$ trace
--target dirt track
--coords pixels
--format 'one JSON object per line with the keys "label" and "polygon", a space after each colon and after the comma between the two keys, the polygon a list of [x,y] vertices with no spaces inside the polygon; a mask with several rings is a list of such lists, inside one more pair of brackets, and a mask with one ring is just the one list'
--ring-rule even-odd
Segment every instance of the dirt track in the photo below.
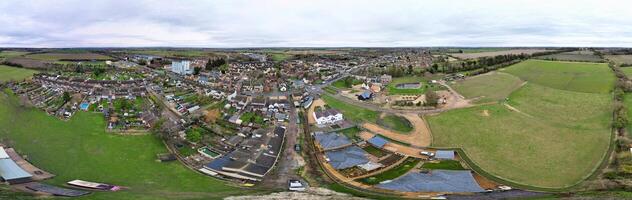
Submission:
{"label": "dirt track", "polygon": [[314,109],[317,107],[325,105],[325,102],[321,99],[315,99],[312,104],[308,110],[307,114],[308,116],[308,123],[311,124],[315,124],[316,121],[315,121],[313,113],[314,113]]}
{"label": "dirt track", "polygon": [[409,133],[399,133],[392,130],[386,129],[378,125],[371,123],[366,123],[362,124],[362,127],[372,132],[383,135],[391,139],[396,140],[400,142],[407,143],[414,147],[426,147],[430,146],[432,142],[432,138],[431,133],[425,121],[415,114],[406,113],[408,114],[399,114],[406,118],[413,126],[413,130]]}

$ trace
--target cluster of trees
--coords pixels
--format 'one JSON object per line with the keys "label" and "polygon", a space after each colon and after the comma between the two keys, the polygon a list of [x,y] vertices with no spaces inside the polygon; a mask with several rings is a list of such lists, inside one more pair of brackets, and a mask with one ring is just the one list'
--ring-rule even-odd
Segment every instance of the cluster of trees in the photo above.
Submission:
{"label": "cluster of trees", "polygon": [[220,68],[223,64],[224,65],[228,63],[222,58],[218,58],[220,59],[209,59],[207,63],[206,64],[205,69],[210,71],[216,69]]}
{"label": "cluster of trees", "polygon": [[617,78],[616,80],[614,92],[614,109],[613,107],[614,117],[613,128],[617,129],[617,131],[621,134],[625,132],[625,128],[629,120],[628,117],[626,108],[623,101],[624,100],[625,92],[632,92],[632,82],[625,74],[617,65],[613,63],[609,63],[610,68],[613,70]]}
{"label": "cluster of trees", "polygon": [[574,48],[565,48],[554,51],[537,52],[530,55],[528,54],[516,54],[500,55],[489,57],[482,57],[475,59],[470,59],[458,62],[450,62],[442,56],[438,57],[437,61],[432,64],[428,71],[432,73],[442,72],[445,73],[453,73],[465,71],[469,71],[481,69],[486,72],[492,70],[501,68],[497,66],[508,66],[507,63],[513,64],[525,59],[541,56],[548,55],[578,50]]}
{"label": "cluster of trees", "polygon": [[439,96],[435,91],[429,90],[425,93],[426,102],[425,100],[425,106],[437,106],[439,102],[440,97]]}
{"label": "cluster of trees", "polygon": [[529,55],[525,54],[509,54],[507,55],[499,55],[492,57],[483,57],[476,59],[472,59],[459,62],[436,62],[432,64],[429,70],[433,73],[439,72],[448,73],[454,73],[462,71],[467,71],[474,70],[501,64],[518,60],[523,60],[529,58]]}

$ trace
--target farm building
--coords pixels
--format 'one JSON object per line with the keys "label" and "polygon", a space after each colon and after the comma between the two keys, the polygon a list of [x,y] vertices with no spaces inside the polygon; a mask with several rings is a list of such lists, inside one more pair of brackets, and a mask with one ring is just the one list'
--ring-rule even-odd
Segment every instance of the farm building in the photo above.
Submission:
{"label": "farm building", "polygon": [[367,142],[375,147],[380,148],[384,147],[388,142],[387,140],[383,138],[378,135],[373,136],[375,137],[370,138]]}
{"label": "farm building", "polygon": [[317,132],[313,135],[316,141],[318,146],[324,151],[330,150],[337,149],[350,146],[352,143],[347,137],[341,134],[335,132],[325,133],[321,132]]}
{"label": "farm building", "polygon": [[5,151],[3,147],[0,147],[0,175],[3,181],[5,181],[10,184],[15,184],[24,183],[32,181],[32,175],[27,172],[17,165],[9,156]]}
{"label": "farm building", "polygon": [[373,97],[373,93],[369,90],[365,90],[364,92],[357,96],[358,100],[363,100],[361,101],[369,100]]}
{"label": "farm building", "polygon": [[386,183],[380,183],[377,187],[384,189],[406,192],[440,192],[463,193],[482,192],[484,191],[478,184],[469,170],[433,170],[429,172],[412,172]]}
{"label": "farm building", "polygon": [[366,155],[367,153],[362,149],[356,146],[351,146],[338,150],[327,151],[326,156],[327,160],[332,167],[338,170],[345,169],[365,164],[369,162],[369,160]]}
{"label": "farm building", "polygon": [[436,159],[443,160],[454,160],[455,156],[455,152],[451,150],[437,150],[435,156]]}

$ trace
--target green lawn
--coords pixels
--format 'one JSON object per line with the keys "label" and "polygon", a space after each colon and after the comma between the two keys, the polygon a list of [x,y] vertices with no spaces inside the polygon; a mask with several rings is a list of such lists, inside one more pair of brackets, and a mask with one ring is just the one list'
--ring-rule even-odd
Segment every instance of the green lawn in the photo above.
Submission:
{"label": "green lawn", "polygon": [[467,99],[472,99],[476,98],[476,102],[480,103],[504,100],[510,93],[519,88],[523,81],[513,75],[505,73],[493,72],[471,77],[463,80],[457,81],[450,86]]}
{"label": "green lawn", "polygon": [[632,78],[632,67],[624,67],[620,68],[626,75],[628,78]]}
{"label": "green lawn", "polygon": [[606,64],[600,63],[561,62],[537,60],[527,60],[506,68],[502,71],[512,74],[528,82],[535,83],[549,87],[565,90],[594,93],[609,93],[614,86],[615,78],[612,72]]}
{"label": "green lawn", "polygon": [[529,83],[510,95],[508,103],[519,111],[513,111],[501,104],[488,105],[449,111],[435,116],[428,116],[427,119],[433,134],[433,147],[461,147],[478,166],[489,173],[506,180],[525,185],[548,188],[562,188],[571,186],[583,180],[599,165],[608,148],[610,138],[611,96],[607,94],[584,93],[560,90]]}
{"label": "green lawn", "polygon": [[413,130],[413,128],[410,122],[405,118],[400,116],[394,115],[387,115],[377,121],[378,124],[383,127],[403,133],[408,133]]}
{"label": "green lawn", "polygon": [[440,161],[437,163],[433,163],[427,162],[429,163],[424,163],[421,168],[426,169],[435,169],[454,170],[464,170],[465,168],[461,165],[459,161],[451,160],[442,160],[444,161]]}
{"label": "green lawn", "polygon": [[0,60],[7,58],[9,58],[23,55],[28,53],[29,52],[21,51],[0,51]]}
{"label": "green lawn", "polygon": [[[387,85],[386,88],[388,92],[388,94],[393,95],[409,95],[422,94],[426,92],[428,90],[440,90],[444,88],[439,85],[435,84],[427,84],[430,79],[423,77],[410,76],[406,77],[403,77],[393,78],[392,82]],[[421,87],[420,88],[412,89],[399,89],[395,86],[402,83],[421,83]]]}
{"label": "green lawn", "polygon": [[347,77],[336,81],[332,83],[332,86],[342,89],[345,89],[352,88],[353,85],[362,84],[362,81],[354,78],[352,77]]}
{"label": "green lawn", "polygon": [[360,128],[359,128],[356,126],[350,128],[344,129],[338,132],[344,135],[350,139],[354,139],[359,138],[358,133],[361,132]]}
{"label": "green lawn", "polygon": [[326,94],[324,94],[320,97],[332,108],[340,110],[343,114],[343,118],[355,121],[363,121],[376,122],[379,116],[378,112],[370,110],[360,107],[348,104],[344,102],[338,100]]}
{"label": "green lawn", "polygon": [[105,122],[102,115],[83,112],[79,112],[70,120],[66,122],[47,115],[43,112],[35,109],[20,107],[15,97],[0,93],[0,137],[8,144],[15,148],[35,165],[57,176],[45,182],[60,186],[69,180],[79,179],[114,184],[129,187],[129,189],[117,192],[96,192],[80,199],[216,199],[231,195],[239,195],[253,193],[253,191],[238,189],[216,179],[196,173],[177,162],[163,163],[156,162],[156,154],[168,152],[162,142],[153,135],[135,136],[124,136],[114,135],[105,132]]}
{"label": "green lawn", "polygon": [[37,71],[28,69],[12,67],[4,65],[0,65],[0,82],[10,81],[12,80],[19,81],[32,76],[33,74],[37,73]]}
{"label": "green lawn", "polygon": [[381,173],[375,176],[360,179],[356,180],[358,181],[365,184],[371,185],[375,185],[387,180],[391,180],[401,176],[405,174],[410,170],[414,168],[420,161],[420,160],[415,158],[409,157],[402,163],[395,167]]}
{"label": "green lawn", "polygon": [[283,53],[271,53],[270,55],[272,60],[276,62],[278,62],[286,60],[290,58],[291,56],[291,55]]}

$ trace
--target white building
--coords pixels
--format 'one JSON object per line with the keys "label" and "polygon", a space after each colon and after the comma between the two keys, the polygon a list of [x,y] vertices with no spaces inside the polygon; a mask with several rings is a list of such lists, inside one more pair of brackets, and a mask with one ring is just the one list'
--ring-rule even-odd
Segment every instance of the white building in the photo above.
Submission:
{"label": "white building", "polygon": [[192,68],[190,65],[190,61],[186,60],[182,60],[184,61],[172,61],[171,67],[171,71],[178,74],[185,75],[189,75],[193,73],[193,69]]}
{"label": "white building", "polygon": [[329,110],[319,111],[315,111],[313,114],[317,124],[321,125],[334,123],[343,120],[343,115],[338,110],[332,109],[327,109]]}

